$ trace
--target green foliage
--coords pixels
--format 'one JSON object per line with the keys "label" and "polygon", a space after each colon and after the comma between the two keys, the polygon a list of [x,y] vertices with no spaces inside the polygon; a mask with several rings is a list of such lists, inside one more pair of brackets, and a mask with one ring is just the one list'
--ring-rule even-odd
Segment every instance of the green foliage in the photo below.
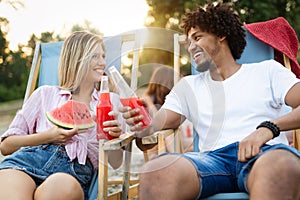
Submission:
{"label": "green foliage", "polygon": [[2,102],[20,98],[23,98],[26,87],[27,80],[29,72],[28,61],[24,52],[20,49],[16,52],[10,51],[8,47],[8,42],[6,39],[7,32],[4,30],[7,30],[8,22],[5,18],[0,18],[0,64],[0,102]]}
{"label": "green foliage", "polygon": [[104,35],[96,28],[95,28],[92,26],[90,21],[86,20],[85,20],[83,24],[84,25],[77,24],[73,25],[71,29],[71,32],[77,31],[81,31],[85,30],[95,34],[102,35]]}
{"label": "green foliage", "polygon": [[280,16],[286,18],[287,20],[296,31],[299,38],[300,24],[300,7],[296,5],[300,5],[300,0],[273,0],[257,1],[253,1],[255,0],[249,1],[244,0],[242,1],[238,1],[234,4],[234,8],[239,14],[242,20],[248,23],[270,20]]}
{"label": "green foliage", "polygon": [[[254,0],[224,0],[221,2],[228,2],[232,4],[234,9],[240,16],[242,21],[248,23],[270,20],[275,18],[281,16],[287,19],[290,24],[295,30],[299,39],[300,37],[300,0],[266,0],[262,1]],[[165,28],[181,32],[180,26],[181,20],[185,13],[192,10],[195,10],[198,5],[202,6],[210,2],[216,2],[218,1],[204,0],[146,0],[150,8],[147,19],[145,25],[148,27],[156,27]],[[167,63],[172,64],[172,60],[161,60],[160,63]],[[156,53],[160,54],[159,49]],[[152,52],[152,55],[157,54]],[[146,60],[148,58],[142,58]],[[162,56],[163,59],[166,58]],[[145,55],[146,57],[149,55]]]}
{"label": "green foliage", "polygon": [[23,53],[21,52],[10,52],[6,59],[5,64],[1,64],[0,81],[0,102],[2,102],[16,99],[23,98],[24,96],[25,91],[27,82],[27,80],[29,73],[29,67],[26,65],[27,61],[21,54]]}
{"label": "green foliage", "polygon": [[[233,4],[234,10],[238,12],[242,20],[247,23],[270,20],[275,18],[281,16],[287,19],[287,20],[296,31],[299,38],[300,35],[300,0],[266,0],[262,1],[252,0],[225,0],[222,2],[229,2]],[[194,10],[198,5],[202,6],[210,2],[215,2],[217,1],[205,0],[188,0],[190,1],[182,0],[147,0],[150,10],[148,13],[148,18],[152,19],[150,23],[146,24],[146,26],[151,27],[156,27],[167,28],[178,31],[180,30],[179,26],[182,17],[186,11]]]}
{"label": "green foliage", "polygon": [[195,1],[194,0],[190,1],[180,0],[163,0],[165,1],[157,0],[147,0],[148,6],[149,4],[150,9],[148,13],[148,18],[149,18],[153,19],[145,26],[151,27],[155,27],[166,28],[171,29],[176,31],[180,31],[179,26],[179,18],[180,20],[185,11],[186,6],[192,7],[192,6],[196,5]]}

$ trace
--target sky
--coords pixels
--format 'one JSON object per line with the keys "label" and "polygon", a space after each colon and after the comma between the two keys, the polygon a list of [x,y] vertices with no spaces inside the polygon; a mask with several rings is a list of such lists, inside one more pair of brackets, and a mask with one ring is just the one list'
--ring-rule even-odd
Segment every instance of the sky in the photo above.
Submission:
{"label": "sky", "polygon": [[110,36],[115,35],[132,30],[142,28],[149,8],[145,0],[23,0],[25,7],[23,8],[13,9],[12,7],[2,1],[0,4],[0,17],[6,17],[9,21],[9,31],[6,39],[10,42],[10,49],[17,49],[18,43],[27,44],[31,34],[34,34],[38,36],[43,32],[54,32],[60,35],[71,30],[71,27],[75,24],[83,25],[85,20],[91,22],[91,27],[96,28],[106,36]]}

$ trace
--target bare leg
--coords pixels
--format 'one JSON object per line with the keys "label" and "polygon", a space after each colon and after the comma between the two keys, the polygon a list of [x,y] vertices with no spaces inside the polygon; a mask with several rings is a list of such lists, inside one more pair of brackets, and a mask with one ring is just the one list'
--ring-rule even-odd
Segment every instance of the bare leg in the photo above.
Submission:
{"label": "bare leg", "polygon": [[266,153],[257,160],[254,165],[249,175],[247,183],[251,199],[252,200],[260,199],[269,200],[282,200],[289,199],[296,200],[300,199],[300,159],[293,154],[287,151],[283,150],[275,150]]}
{"label": "bare leg", "polygon": [[21,171],[12,169],[3,169],[5,170],[0,170],[0,199],[18,200],[22,199],[23,200],[32,200],[33,198],[33,194],[36,188],[36,184],[35,183],[31,177],[25,173]]}
{"label": "bare leg", "polygon": [[200,185],[198,176],[196,171],[194,167],[190,161],[180,156],[172,155],[167,155],[155,159],[148,162],[143,166],[140,176],[139,197],[142,200],[150,200],[173,199],[195,199],[200,191]]}
{"label": "bare leg", "polygon": [[84,198],[84,194],[80,184],[75,178],[70,175],[63,173],[55,173],[47,178],[36,190],[34,197],[35,200],[51,200],[55,199],[56,200],[83,200]]}

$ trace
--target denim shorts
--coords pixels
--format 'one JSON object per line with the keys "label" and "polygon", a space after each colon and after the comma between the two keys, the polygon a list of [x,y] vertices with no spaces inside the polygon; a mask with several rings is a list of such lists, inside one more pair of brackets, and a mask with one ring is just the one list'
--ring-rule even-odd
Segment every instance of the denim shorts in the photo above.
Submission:
{"label": "denim shorts", "polygon": [[93,173],[93,167],[90,161],[88,159],[85,165],[78,164],[77,158],[71,162],[65,150],[64,146],[60,145],[47,144],[45,145],[23,147],[9,156],[4,159],[0,165],[0,169],[15,169],[23,171],[32,177],[38,187],[49,175],[59,172],[67,173],[71,175],[77,179],[81,185],[85,196],[86,200],[88,196],[88,189]]}
{"label": "denim shorts", "polygon": [[258,155],[254,157],[247,162],[239,162],[237,157],[238,153],[238,147],[239,143],[237,142],[213,151],[205,152],[189,152],[182,154],[178,154],[184,157],[191,161],[195,168],[196,168],[201,186],[201,191],[199,192],[198,199],[210,196],[217,193],[232,192],[244,192],[248,193],[246,184],[249,173],[255,161],[262,155],[266,152],[271,150],[278,149],[284,149],[289,151],[293,153],[300,158],[300,152],[294,148],[283,144],[269,145],[265,145],[261,148],[262,152]]}

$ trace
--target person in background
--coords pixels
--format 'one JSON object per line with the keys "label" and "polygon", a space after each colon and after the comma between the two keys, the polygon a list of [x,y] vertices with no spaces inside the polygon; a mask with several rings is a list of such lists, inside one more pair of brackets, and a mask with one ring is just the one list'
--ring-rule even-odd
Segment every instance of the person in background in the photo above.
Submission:
{"label": "person in background", "polygon": [[[0,165],[0,199],[21,199],[25,200],[34,199],[55,199],[82,200],[88,198],[88,188],[94,172],[98,166],[98,142],[96,136],[96,127],[79,132],[77,128],[67,130],[54,125],[47,119],[45,113],[58,107],[70,100],[73,100],[85,103],[90,108],[91,113],[95,113],[95,109],[98,102],[99,92],[94,85],[99,85],[102,76],[106,67],[105,56],[105,49],[103,41],[99,36],[83,31],[79,31],[71,34],[64,42],[59,63],[59,86],[42,86],[36,89],[16,115],[6,132],[2,135],[1,140],[0,148],[3,155],[7,156]],[[119,136],[122,131],[119,125],[118,116],[118,111],[116,110],[109,113],[116,119],[104,122],[107,127],[105,131],[114,136]],[[109,153],[109,162],[115,169],[121,165],[123,153],[120,151],[114,151]],[[111,94],[112,102],[116,108],[120,106],[120,102],[117,95]]]}
{"label": "person in background", "polygon": [[170,92],[174,85],[174,71],[171,67],[163,65],[160,65],[156,66],[153,72],[148,85],[142,97],[143,97],[146,102],[147,102],[149,107],[148,108],[149,111],[151,116],[155,116],[154,115],[160,108],[163,104],[165,102],[165,98],[169,93]]}
{"label": "person in background", "polygon": [[[165,102],[165,98],[170,92],[174,85],[174,71],[171,67],[163,65],[158,65],[154,70],[151,77],[147,88],[142,96],[143,100],[147,103],[147,108],[152,118]],[[191,132],[191,123],[186,120],[180,127],[180,141],[182,141],[183,151],[193,151],[193,140]],[[172,135],[165,138],[166,147],[168,152],[174,152],[174,136]],[[157,156],[157,146],[155,146],[147,151],[148,157],[151,159]]]}
{"label": "person in background", "polygon": [[[187,37],[188,50],[195,62],[198,75],[187,76],[181,79],[167,96],[165,102],[153,119],[151,126],[142,129],[141,116],[137,115],[140,110],[127,107],[119,108],[130,127],[131,131],[135,131],[137,137],[142,138],[162,129],[177,128],[186,119],[190,120],[198,134],[200,152],[189,152],[182,154],[164,154],[144,164],[140,172],[139,195],[140,200],[149,199],[153,200],[164,199],[200,199],[217,193],[240,192],[249,193],[251,200],[300,199],[300,152],[289,145],[284,131],[300,128],[300,80],[289,70],[273,59],[255,63],[240,64],[235,61],[240,57],[246,45],[245,30],[239,17],[228,3],[210,3],[203,7],[199,7],[195,10],[187,13],[183,20],[182,27]],[[283,113],[284,105],[290,106],[294,109],[287,114]],[[145,150],[149,147],[138,142],[139,149]]]}

